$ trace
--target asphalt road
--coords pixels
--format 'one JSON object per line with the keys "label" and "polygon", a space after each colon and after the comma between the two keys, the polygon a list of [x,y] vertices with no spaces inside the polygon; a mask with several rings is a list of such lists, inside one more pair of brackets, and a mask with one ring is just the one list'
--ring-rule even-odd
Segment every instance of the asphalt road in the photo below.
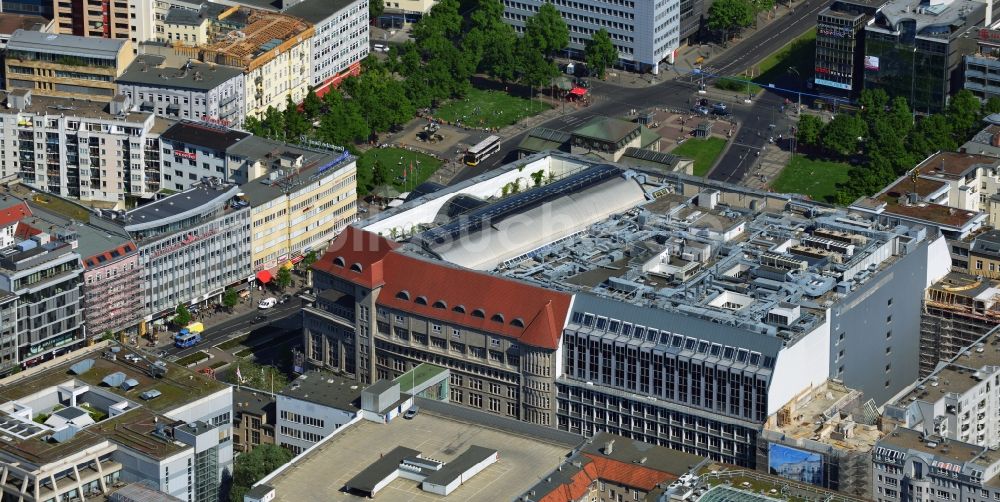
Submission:
{"label": "asphalt road", "polygon": [[[218,324],[209,326],[202,333],[202,342],[196,346],[182,349],[172,345],[165,349],[168,355],[182,357],[222,342],[230,338],[247,333],[254,329],[261,328],[277,322],[290,316],[298,316],[302,305],[302,300],[294,296],[289,301],[266,310],[255,310],[234,316]],[[267,315],[268,319],[266,323],[251,324],[252,319],[258,315]]]}
{"label": "asphalt road", "polygon": [[[688,110],[697,95],[698,80],[689,75],[669,74],[673,69],[669,68],[656,78],[669,79],[661,83],[642,88],[624,88],[607,81],[591,80],[592,105],[547,121],[539,126],[560,131],[578,127],[594,116],[622,116],[631,108],[641,109],[656,107]],[[749,105],[736,98],[736,93],[730,98],[733,117],[741,126],[735,142],[725,153],[717,168],[708,175],[712,179],[737,183],[742,180],[755,164],[757,157],[755,153],[768,144],[768,138],[779,133],[786,134],[793,121],[792,117],[779,113],[778,108],[786,98],[795,99],[794,94],[780,95],[771,91],[766,91]],[[816,15],[824,6],[819,0],[808,0],[792,12],[774,21],[766,27],[741,40],[738,44],[719,55],[710,57],[704,62],[714,73],[730,75],[739,73],[765,56],[777,50],[815,24]],[[516,159],[516,146],[529,131],[525,130],[502,143],[500,152],[474,167],[467,166],[453,178],[452,183],[457,183]],[[772,124],[776,125],[773,131],[768,127]]]}

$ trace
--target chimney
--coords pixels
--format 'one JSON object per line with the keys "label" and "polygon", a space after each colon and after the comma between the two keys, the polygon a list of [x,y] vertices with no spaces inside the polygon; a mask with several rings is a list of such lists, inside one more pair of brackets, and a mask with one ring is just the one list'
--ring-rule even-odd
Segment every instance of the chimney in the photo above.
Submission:
{"label": "chimney", "polygon": [[1000,132],[997,132],[992,135],[991,139],[990,144],[995,147],[1000,147]]}
{"label": "chimney", "polygon": [[604,449],[604,454],[607,455],[611,455],[613,452],[614,440],[610,440],[605,444]]}

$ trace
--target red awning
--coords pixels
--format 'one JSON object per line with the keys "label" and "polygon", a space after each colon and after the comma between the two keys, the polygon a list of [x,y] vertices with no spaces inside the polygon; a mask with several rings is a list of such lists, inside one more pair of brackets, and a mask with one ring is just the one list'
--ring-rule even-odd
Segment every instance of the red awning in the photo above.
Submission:
{"label": "red awning", "polygon": [[583,96],[587,93],[587,89],[580,87],[574,87],[569,93],[576,96]]}
{"label": "red awning", "polygon": [[265,284],[271,281],[272,277],[271,273],[267,270],[260,270],[256,275],[258,281]]}
{"label": "red awning", "polygon": [[292,264],[296,264],[303,260],[304,256],[303,258],[302,254],[291,259]]}

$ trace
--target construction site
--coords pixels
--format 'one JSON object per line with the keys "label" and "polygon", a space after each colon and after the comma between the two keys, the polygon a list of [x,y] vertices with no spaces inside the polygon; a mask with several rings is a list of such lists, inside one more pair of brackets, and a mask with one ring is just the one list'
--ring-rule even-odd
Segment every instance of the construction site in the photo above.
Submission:
{"label": "construction site", "polygon": [[952,272],[926,290],[921,320],[920,339],[920,377],[931,374],[940,361],[953,359],[962,349],[971,345],[1000,323],[1000,281],[956,272]]}
{"label": "construction site", "polygon": [[[799,481],[817,484],[829,489],[860,496],[871,493],[870,453],[875,444],[882,436],[877,424],[878,414],[874,401],[865,399],[860,391],[846,387],[836,380],[829,380],[824,384],[805,391],[769,417],[759,438],[757,447],[758,467],[768,466],[768,472]],[[776,460],[788,449],[802,459],[791,466]],[[808,478],[810,464],[819,470]]]}
{"label": "construction site", "polygon": [[250,71],[264,65],[275,57],[285,52],[290,48],[311,38],[315,31],[309,23],[291,16],[244,7],[226,9],[211,21],[208,43],[198,47],[186,47],[178,45],[174,47],[177,52],[201,61],[240,67]]}

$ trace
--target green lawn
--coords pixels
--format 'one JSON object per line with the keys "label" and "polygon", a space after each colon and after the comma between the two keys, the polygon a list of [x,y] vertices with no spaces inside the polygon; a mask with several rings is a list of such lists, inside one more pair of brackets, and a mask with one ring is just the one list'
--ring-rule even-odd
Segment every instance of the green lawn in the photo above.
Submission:
{"label": "green lawn", "polygon": [[503,92],[476,89],[472,89],[464,98],[450,101],[437,109],[434,113],[435,117],[453,124],[461,119],[463,124],[472,127],[483,127],[488,128],[501,127],[514,124],[525,117],[531,116],[551,108],[547,103],[516,97]]}
{"label": "green lawn", "polygon": [[179,359],[175,362],[182,366],[186,366],[200,362],[209,358],[209,355],[203,351],[199,351]]}
{"label": "green lawn", "polygon": [[693,174],[699,176],[705,176],[715,163],[727,143],[725,139],[712,137],[705,139],[689,139],[674,149],[671,153],[676,155],[694,160]]}
{"label": "green lawn", "polygon": [[834,202],[838,184],[847,182],[851,168],[850,164],[812,159],[802,155],[795,155],[789,164],[771,184],[771,188],[777,192],[786,193],[797,193],[806,195],[817,201]]}
{"label": "green lawn", "polygon": [[[795,67],[802,79],[808,80],[813,77],[814,67],[816,32],[815,26],[773,53],[769,55],[753,66],[754,81],[762,84],[774,83],[786,78],[789,73],[788,67]],[[792,73],[790,78],[798,78]]]}
{"label": "green lawn", "polygon": [[409,392],[415,386],[421,385],[428,380],[441,373],[446,370],[444,368],[425,363],[421,364],[396,378],[394,381],[400,383],[400,387],[401,392]]}
{"label": "green lawn", "polygon": [[234,355],[237,357],[241,358],[245,358],[253,356],[254,350],[255,349],[249,348],[236,352]]}
{"label": "green lawn", "polygon": [[740,75],[732,78],[720,78],[715,80],[713,84],[716,88],[736,92],[744,96],[748,94],[751,95],[755,95],[763,89],[759,85],[752,83],[747,84],[745,76]]}
{"label": "green lawn", "polygon": [[[374,187],[372,186],[373,168],[377,160],[390,169],[389,181],[400,192],[408,192],[428,179],[441,166],[441,161],[423,153],[411,151],[399,148],[373,148],[360,155],[357,162],[358,191],[360,195],[367,195]],[[415,173],[404,182],[402,179],[404,167],[408,172],[411,165],[415,167]]]}

